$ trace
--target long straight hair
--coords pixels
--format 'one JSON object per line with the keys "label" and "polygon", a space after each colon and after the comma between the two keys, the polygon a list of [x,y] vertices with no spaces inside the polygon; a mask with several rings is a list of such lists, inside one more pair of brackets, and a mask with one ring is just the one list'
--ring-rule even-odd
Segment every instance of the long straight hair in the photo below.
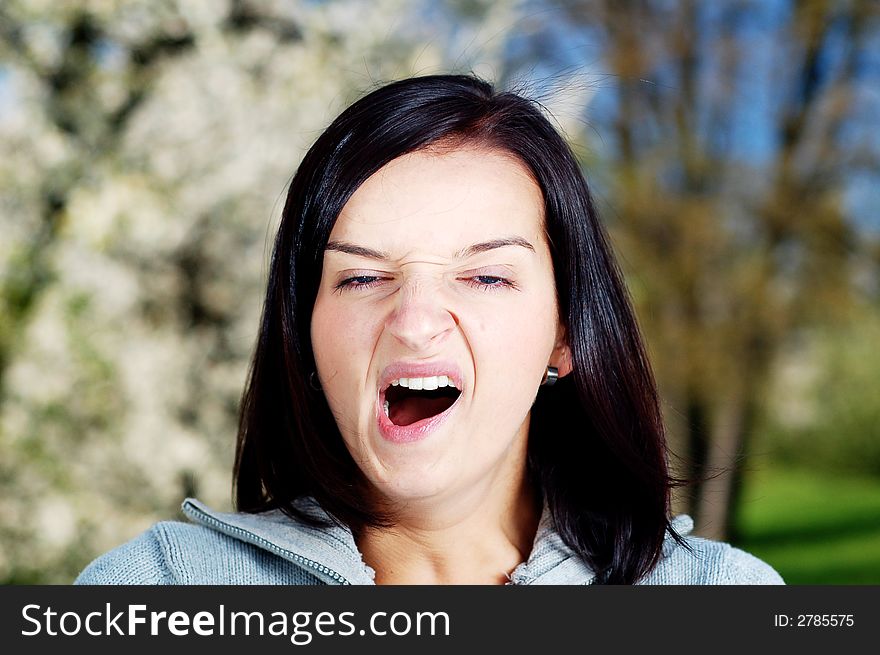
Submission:
{"label": "long straight hair", "polygon": [[400,80],[371,92],[344,111],[309,149],[290,185],[274,247],[258,341],[242,403],[234,474],[237,509],[253,513],[275,508],[308,522],[293,503],[302,496],[313,496],[334,519],[356,531],[364,527],[390,525],[390,518],[369,503],[369,484],[347,450],[322,391],[308,383],[315,366],[310,336],[312,312],[321,277],[323,253],[333,226],[347,200],[367,178],[397,157],[435,145],[477,145],[515,155],[531,172],[543,192],[546,235],[552,257],[560,319],[565,324],[574,370],[551,387],[541,387],[532,409],[528,447],[528,471],[544,497],[562,539],[597,572],[598,582],[632,584],[658,564],[666,532],[682,542],[669,523],[670,490],[674,483],[668,474],[666,440],[656,386],[629,299],[585,180],[568,145],[532,101],[512,92],[496,92],[490,84],[471,76],[439,75]]}

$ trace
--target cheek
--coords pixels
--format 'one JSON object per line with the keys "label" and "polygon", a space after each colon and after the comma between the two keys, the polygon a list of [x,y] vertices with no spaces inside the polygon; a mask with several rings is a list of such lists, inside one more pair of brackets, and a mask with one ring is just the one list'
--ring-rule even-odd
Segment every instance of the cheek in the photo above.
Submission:
{"label": "cheek", "polygon": [[542,296],[523,298],[523,302],[501,307],[490,314],[485,314],[472,323],[471,345],[473,349],[479,376],[491,380],[494,387],[503,391],[502,395],[514,398],[531,398],[534,394],[554,343],[556,332],[555,302],[549,302]]}
{"label": "cheek", "polygon": [[543,353],[544,346],[552,342],[555,336],[556,322],[555,303],[544,295],[535,295],[522,297],[522,302],[501,306],[495,311],[483,314],[478,324],[479,335],[493,348],[508,350],[508,354],[517,358],[533,358]]}
{"label": "cheek", "polygon": [[329,303],[323,301],[319,298],[316,302],[313,312],[311,326],[311,336],[314,355],[317,366],[323,372],[333,366],[334,353],[337,353],[338,331],[332,326],[339,325],[338,311]]}
{"label": "cheek", "polygon": [[[325,387],[330,390],[342,385],[346,387],[363,381],[368,375],[367,368],[378,337],[377,326],[379,322],[365,308],[354,303],[340,302],[335,299],[319,298],[315,306],[312,319],[311,334],[315,360]],[[352,389],[345,388],[347,397],[354,397],[351,393]]]}
{"label": "cheek", "polygon": [[314,356],[324,395],[342,436],[347,442],[357,429],[361,396],[360,392],[369,362],[370,349],[367,326],[361,317],[352,314],[345,304],[332,299],[318,299],[313,312],[311,333]]}

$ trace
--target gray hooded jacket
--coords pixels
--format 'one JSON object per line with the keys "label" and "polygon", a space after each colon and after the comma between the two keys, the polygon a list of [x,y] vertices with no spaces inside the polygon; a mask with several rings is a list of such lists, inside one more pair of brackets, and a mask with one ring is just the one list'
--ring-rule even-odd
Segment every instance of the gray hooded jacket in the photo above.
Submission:
{"label": "gray hooded jacket", "polygon": [[[294,520],[278,511],[255,514],[214,512],[195,499],[186,499],[182,509],[193,523],[161,522],[131,541],[96,559],[77,577],[76,584],[256,584],[261,585],[344,584],[375,585],[375,573],[363,560],[350,530],[337,525],[327,528],[316,528]],[[689,536],[694,523],[686,514],[673,519],[673,526],[689,543],[692,553],[667,535],[660,564],[639,584],[783,584],[782,577],[769,565],[745,552],[727,544]],[[551,516],[545,507],[529,558],[514,569],[510,576],[510,584],[590,584],[596,578],[591,568],[566,545],[554,528]],[[328,518],[326,514],[313,499],[303,499],[298,507],[314,516]]]}

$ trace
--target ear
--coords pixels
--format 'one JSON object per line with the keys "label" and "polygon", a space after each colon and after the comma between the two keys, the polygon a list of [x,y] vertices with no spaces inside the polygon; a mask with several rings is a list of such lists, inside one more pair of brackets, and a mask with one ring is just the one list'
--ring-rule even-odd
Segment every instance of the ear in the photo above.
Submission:
{"label": "ear", "polygon": [[560,379],[571,373],[573,366],[571,350],[568,344],[566,329],[560,325],[557,335],[557,340],[548,364],[557,368]]}

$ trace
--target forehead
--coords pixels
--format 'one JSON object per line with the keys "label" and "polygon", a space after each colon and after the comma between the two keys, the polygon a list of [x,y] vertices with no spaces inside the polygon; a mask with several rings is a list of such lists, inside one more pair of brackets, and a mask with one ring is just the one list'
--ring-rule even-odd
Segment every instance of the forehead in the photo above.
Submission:
{"label": "forehead", "polygon": [[383,250],[395,256],[424,251],[443,256],[451,254],[465,245],[501,235],[516,234],[537,244],[544,230],[544,206],[542,193],[527,168],[513,156],[496,150],[470,148],[447,151],[417,151],[394,160],[372,175],[353,195],[343,209],[331,233],[331,239],[349,241]]}

